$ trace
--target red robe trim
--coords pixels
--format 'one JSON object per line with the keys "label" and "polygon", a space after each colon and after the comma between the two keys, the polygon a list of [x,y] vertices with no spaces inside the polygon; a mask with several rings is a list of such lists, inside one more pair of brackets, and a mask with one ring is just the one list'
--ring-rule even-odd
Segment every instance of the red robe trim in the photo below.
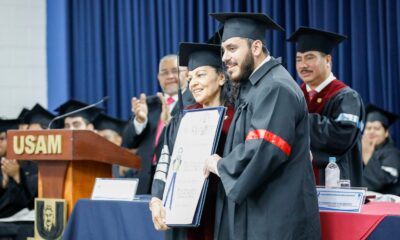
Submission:
{"label": "red robe trim", "polygon": [[334,80],[326,86],[323,90],[315,95],[312,101],[311,102],[307,91],[306,86],[304,83],[301,86],[301,90],[302,90],[306,100],[309,112],[310,113],[322,113],[323,110],[325,105],[330,99],[332,97],[337,94],[340,90],[348,86],[342,82],[338,80]]}

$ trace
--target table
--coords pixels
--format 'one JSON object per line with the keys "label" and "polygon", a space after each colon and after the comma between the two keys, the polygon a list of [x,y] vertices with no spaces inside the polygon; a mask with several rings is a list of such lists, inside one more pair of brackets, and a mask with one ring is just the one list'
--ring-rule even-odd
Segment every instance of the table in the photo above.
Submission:
{"label": "table", "polygon": [[322,235],[322,239],[327,240],[343,240],[341,239],[349,240],[369,239],[400,239],[400,204],[390,203],[376,203],[372,202],[363,206],[360,213],[325,212],[320,213]]}
{"label": "table", "polygon": [[80,200],[76,203],[63,235],[63,239],[94,239],[98,240],[103,239],[140,239],[157,240],[164,239],[164,232],[160,232],[155,230],[152,223],[151,214],[148,205],[151,196],[139,196],[139,199],[133,202],[123,201],[112,201],[92,200],[84,199]]}
{"label": "table", "polygon": [[[151,196],[139,196],[140,199],[133,202],[119,201],[79,200],[75,206],[64,233],[63,239],[149,239],[160,240],[164,239],[164,233],[154,230],[148,205]],[[400,204],[388,203],[370,203],[363,206],[361,213],[320,212],[321,221],[322,239],[327,240],[336,240],[369,239],[400,239]]]}

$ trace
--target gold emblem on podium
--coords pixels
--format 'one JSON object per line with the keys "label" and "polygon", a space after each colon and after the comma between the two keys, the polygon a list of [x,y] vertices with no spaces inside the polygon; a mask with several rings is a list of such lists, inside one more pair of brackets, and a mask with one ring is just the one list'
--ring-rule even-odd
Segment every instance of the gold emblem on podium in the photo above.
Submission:
{"label": "gold emblem on podium", "polygon": [[47,239],[45,240],[61,239],[66,223],[66,217],[67,205],[66,200],[62,199],[39,198],[35,198],[35,239]]}

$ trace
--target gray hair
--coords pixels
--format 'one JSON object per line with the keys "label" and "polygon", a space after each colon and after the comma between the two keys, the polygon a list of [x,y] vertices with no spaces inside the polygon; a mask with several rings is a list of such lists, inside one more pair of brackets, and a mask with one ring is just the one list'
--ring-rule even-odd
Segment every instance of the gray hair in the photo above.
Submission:
{"label": "gray hair", "polygon": [[159,70],[160,72],[161,65],[164,61],[171,60],[177,60],[178,58],[179,57],[175,54],[169,54],[165,56],[160,59],[159,64]]}

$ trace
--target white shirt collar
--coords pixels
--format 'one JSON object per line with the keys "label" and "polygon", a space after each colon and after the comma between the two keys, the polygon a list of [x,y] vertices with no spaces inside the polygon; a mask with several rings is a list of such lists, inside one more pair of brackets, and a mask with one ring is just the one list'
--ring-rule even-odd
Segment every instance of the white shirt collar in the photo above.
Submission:
{"label": "white shirt collar", "polygon": [[270,60],[271,60],[271,56],[269,55],[263,60],[264,61],[260,63],[262,64],[260,64],[254,69],[252,73],[249,77],[249,78],[263,65]]}
{"label": "white shirt collar", "polygon": [[[314,90],[319,93],[320,92],[328,85],[334,80],[337,78],[333,75],[333,73],[331,72],[327,79],[326,79],[318,86],[314,89]],[[307,92],[311,91],[312,90],[307,84],[306,87]]]}

